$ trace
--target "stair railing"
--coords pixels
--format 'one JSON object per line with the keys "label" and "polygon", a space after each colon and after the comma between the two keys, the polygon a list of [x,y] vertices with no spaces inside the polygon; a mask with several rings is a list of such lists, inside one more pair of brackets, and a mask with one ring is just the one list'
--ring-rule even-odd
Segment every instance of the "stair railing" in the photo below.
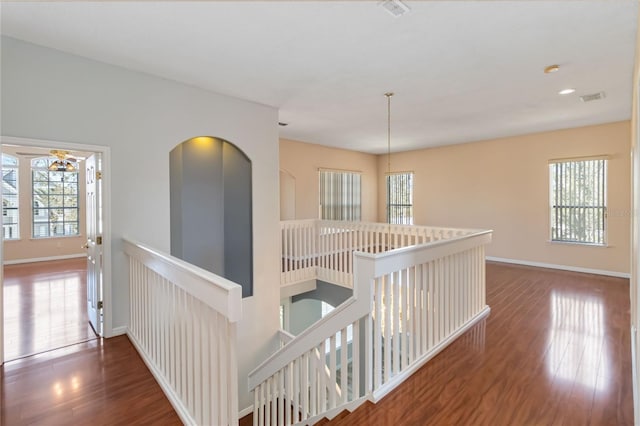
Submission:
{"label": "stair railing", "polygon": [[[352,256],[354,291],[353,296],[285,345],[250,374],[249,387],[254,393],[254,425],[275,425],[312,424],[324,416],[330,417],[345,408],[353,408],[366,399],[378,400],[490,312],[485,300],[485,270],[484,247],[491,241],[491,231],[453,230],[445,237],[412,246],[374,253],[355,252]],[[351,325],[353,332],[352,342],[347,342],[347,329]],[[332,233],[345,235],[349,232],[336,231],[336,224],[332,223]],[[325,363],[318,359],[317,353],[328,354]],[[339,382],[342,388],[341,397],[333,389]],[[330,242],[330,251],[342,250]],[[349,346],[351,350],[351,363],[347,359]],[[391,243],[402,244],[399,237]],[[324,375],[325,365],[330,372]],[[374,237],[373,245],[380,244]],[[337,352],[339,338],[341,351]]]}

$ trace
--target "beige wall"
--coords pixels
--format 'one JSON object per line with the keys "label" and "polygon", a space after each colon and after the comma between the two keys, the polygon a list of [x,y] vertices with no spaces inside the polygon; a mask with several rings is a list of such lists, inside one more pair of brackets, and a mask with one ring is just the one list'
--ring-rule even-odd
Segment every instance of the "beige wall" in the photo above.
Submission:
{"label": "beige wall", "polygon": [[[630,121],[514,137],[400,153],[392,155],[392,171],[415,171],[414,215],[416,224],[494,229],[493,242],[488,248],[487,256],[625,273],[629,273],[630,231]],[[549,242],[549,217],[548,160],[553,159],[599,155],[610,155],[608,170],[608,248],[583,246]],[[378,180],[378,217],[385,218],[385,197],[384,174],[380,173]],[[386,170],[386,156],[378,157],[380,170]]]}
{"label": "beige wall", "polygon": [[318,168],[327,168],[362,172],[362,221],[377,222],[377,156],[369,154],[283,139],[280,139],[280,169],[294,177],[295,181],[295,219],[310,219],[319,217],[319,193]]}
{"label": "beige wall", "polygon": [[85,223],[85,189],[84,168],[79,166],[80,235],[75,237],[41,238],[35,239],[31,237],[31,176],[30,163],[31,157],[16,154],[16,152],[30,152],[35,150],[25,147],[3,146],[1,151],[16,156],[19,160],[19,173],[18,177],[19,197],[19,217],[20,239],[16,240],[9,240],[4,242],[4,254],[3,261],[7,263],[60,256],[73,256],[87,254],[82,245],[86,242]]}

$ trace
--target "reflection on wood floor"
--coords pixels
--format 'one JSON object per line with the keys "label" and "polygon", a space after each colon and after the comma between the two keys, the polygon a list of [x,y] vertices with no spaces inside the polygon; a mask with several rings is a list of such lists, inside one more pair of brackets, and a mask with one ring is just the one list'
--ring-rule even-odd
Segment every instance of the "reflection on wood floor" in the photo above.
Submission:
{"label": "reflection on wood floor", "polygon": [[491,315],[462,336],[377,404],[365,404],[355,411],[329,423],[333,425],[502,425],[633,425],[632,369],[631,365],[629,280],[594,275],[492,263],[487,264],[487,302],[491,307]]}
{"label": "reflection on wood floor", "polygon": [[181,425],[180,420],[162,391],[126,336],[118,336],[107,340],[97,339],[6,363],[0,369],[0,425],[14,426],[113,425]]}
{"label": "reflection on wood floor", "polygon": [[[336,425],[459,425],[463,426],[578,425],[633,425],[633,411],[628,280],[601,276],[497,264],[487,264],[487,300],[492,309],[490,316],[467,332],[377,404],[365,404],[355,411],[330,422]],[[126,337],[122,336],[104,340],[96,340],[8,363],[0,369],[0,425],[114,424],[181,424],[170,404]],[[240,424],[253,424],[248,415]]]}
{"label": "reflection on wood floor", "polygon": [[10,360],[97,338],[88,322],[87,311],[86,272],[86,258],[4,266],[4,318],[5,360]]}

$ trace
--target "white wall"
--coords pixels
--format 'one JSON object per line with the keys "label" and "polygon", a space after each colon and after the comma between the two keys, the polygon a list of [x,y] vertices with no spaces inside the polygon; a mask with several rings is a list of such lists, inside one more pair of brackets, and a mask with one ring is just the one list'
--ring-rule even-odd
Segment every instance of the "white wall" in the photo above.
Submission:
{"label": "white wall", "polygon": [[112,274],[113,328],[128,324],[128,291],[126,259],[121,250],[121,236],[128,236],[169,253],[169,152],[176,144],[195,136],[215,136],[233,142],[251,158],[253,170],[254,296],[244,300],[242,321],[239,328],[240,409],[252,404],[246,383],[247,374],[273,349],[273,336],[278,327],[279,284],[278,233],[278,134],[276,109],[209,92],[174,82],[3,37],[2,46],[1,134],[10,136],[107,146],[111,147],[112,221]]}

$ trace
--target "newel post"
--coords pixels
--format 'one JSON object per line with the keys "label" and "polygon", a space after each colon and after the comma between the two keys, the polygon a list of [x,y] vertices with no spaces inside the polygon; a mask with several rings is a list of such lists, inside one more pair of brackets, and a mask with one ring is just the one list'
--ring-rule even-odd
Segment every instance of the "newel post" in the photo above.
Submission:
{"label": "newel post", "polygon": [[364,318],[364,331],[360,333],[360,346],[363,350],[360,353],[360,377],[364,377],[364,395],[368,395],[372,393],[373,389],[373,343],[372,334],[373,326],[371,313],[373,309],[373,288],[375,276],[375,256],[369,253],[353,252],[354,260],[353,295],[363,312],[368,312]]}

